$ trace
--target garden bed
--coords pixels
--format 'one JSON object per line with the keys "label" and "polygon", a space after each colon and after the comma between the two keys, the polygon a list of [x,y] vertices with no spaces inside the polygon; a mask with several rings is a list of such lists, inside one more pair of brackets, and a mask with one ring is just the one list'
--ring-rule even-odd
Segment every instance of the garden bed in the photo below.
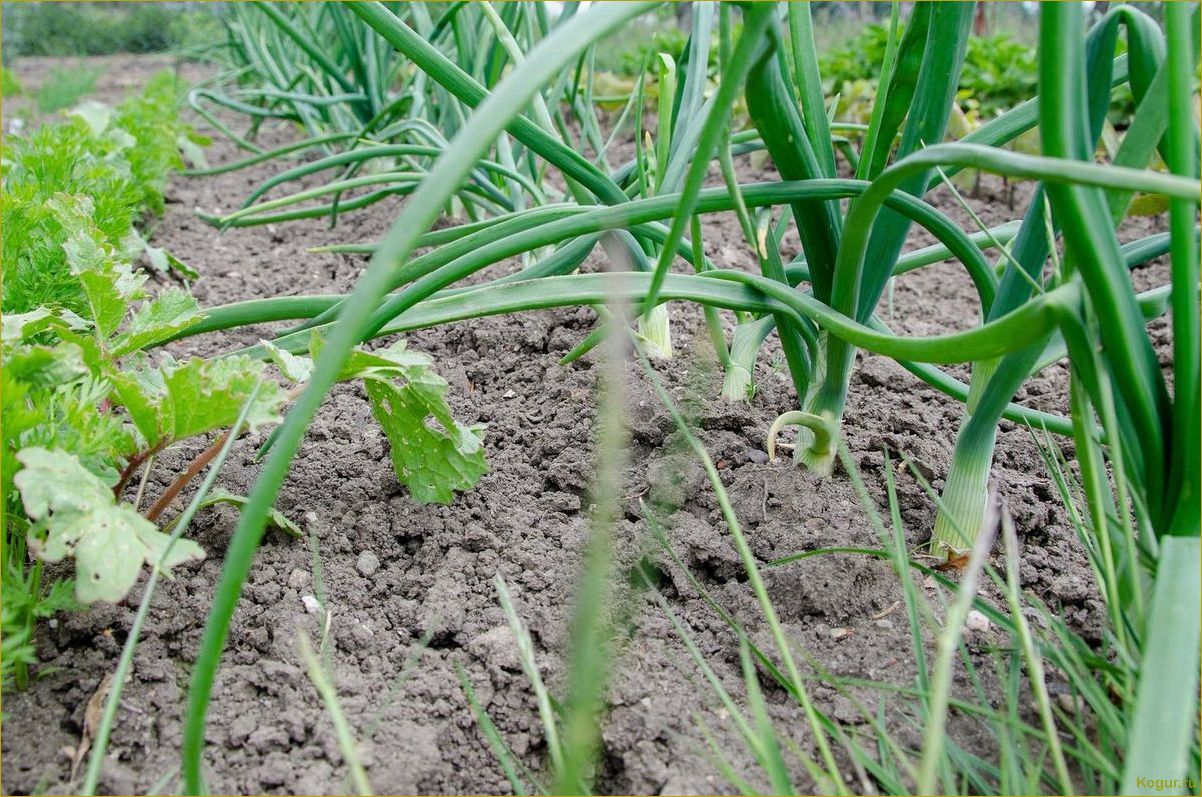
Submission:
{"label": "garden bed", "polygon": [[[368,776],[379,793],[504,793],[510,786],[470,710],[456,668],[462,668],[502,736],[521,760],[537,770],[545,747],[535,702],[498,601],[493,576],[502,574],[536,643],[537,659],[553,692],[562,684],[567,627],[586,545],[597,364],[593,354],[566,367],[557,363],[595,324],[593,310],[569,309],[477,320],[407,335],[409,346],[432,356],[458,420],[485,424],[490,473],[447,506],[416,504],[396,484],[383,431],[374,425],[361,387],[339,385],[312,425],[276,504],[318,543],[268,532],[239,607],[209,709],[207,783],[215,793],[341,793],[348,787],[332,724],[297,651],[297,632],[320,638],[325,620],[308,612],[303,597],[315,594],[315,562],[320,561],[337,692],[362,745]],[[718,398],[721,377],[696,306],[672,305],[677,356],[656,366],[673,396],[684,402],[761,563],[824,546],[881,546],[846,474],[823,478],[765,453],[768,426],[797,403],[774,341],[760,359],[751,404],[728,404]],[[755,635],[766,629],[712,492],[636,363],[631,362],[625,387],[631,443],[626,460],[616,559],[626,567],[647,556],[670,606],[690,629],[702,653],[736,698],[743,693],[738,640],[681,569],[650,538],[639,500],[675,507],[666,533],[674,551],[708,593]],[[732,789],[715,766],[701,723],[742,775],[756,770],[666,616],[653,601],[640,598],[614,664],[596,790],[606,793],[722,793]],[[393,199],[341,218],[336,229],[310,222],[217,231],[194,216],[194,209],[228,211],[279,166],[269,164],[211,178],[174,177],[152,239],[203,274],[193,291],[204,307],[264,296],[348,292],[367,262],[360,256],[308,253],[310,246],[380,239],[404,203]],[[174,787],[188,679],[236,513],[226,508],[204,510],[192,535],[210,555],[158,589],[117,718],[100,789],[119,794]],[[815,662],[836,676],[910,685],[914,672],[900,586],[889,562],[854,554],[826,554],[764,571],[787,635]],[[90,699],[115,664],[142,592],[138,586],[122,604],[63,616],[38,632],[39,678],[4,700],[3,783],[5,793],[71,792],[69,751],[78,743]],[[884,507],[885,450],[895,468],[908,546],[916,552],[934,523],[934,502],[898,461],[909,456],[939,491],[964,407],[921,383],[891,360],[861,353],[842,429],[877,505]],[[992,472],[1022,541],[1021,584],[1051,605],[1088,639],[1097,636],[1103,610],[1086,560],[1029,430],[1003,421]],[[972,326],[979,301],[962,269],[947,265],[920,269],[897,280],[891,325],[897,332],[927,335]],[[755,268],[733,215],[707,222],[706,253],[724,267]],[[1041,410],[1067,412],[1067,369],[1057,365],[1027,384],[1017,401]],[[255,481],[261,433],[239,441],[217,485],[244,495]],[[967,637],[987,694],[996,696],[995,648],[1010,640],[986,629]],[[117,95],[162,64],[128,57],[107,63],[100,90]],[[865,721],[852,700],[816,677],[811,688],[817,707],[851,728]],[[795,704],[762,678],[776,726],[807,750],[805,726]],[[970,201],[987,225],[1014,218],[1003,183],[990,177]],[[881,700],[898,740],[917,746],[921,740],[898,711],[902,697],[862,687],[850,694],[875,709]],[[174,352],[207,354],[254,343],[270,331],[259,328],[173,344]],[[953,713],[949,738],[987,758],[993,742],[975,722]],[[146,490],[153,496],[205,445],[165,453]],[[943,188],[931,200],[967,230],[974,224]],[[207,155],[214,164],[238,157],[234,145],[218,137]],[[1135,275],[1140,288],[1165,281],[1160,261]],[[1162,318],[1152,326],[1167,351],[1169,324]],[[953,691],[967,695],[973,688],[960,668]],[[17,65],[19,79],[36,86],[37,71]],[[286,142],[286,131],[267,130],[266,141]],[[785,242],[786,259],[797,249],[792,232]],[[911,247],[933,242],[915,233]]]}

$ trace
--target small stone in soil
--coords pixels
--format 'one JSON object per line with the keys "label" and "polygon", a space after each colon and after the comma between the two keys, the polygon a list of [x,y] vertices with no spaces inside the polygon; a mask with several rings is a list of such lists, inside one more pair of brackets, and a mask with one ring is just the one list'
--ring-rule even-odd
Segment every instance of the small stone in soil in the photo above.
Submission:
{"label": "small stone in soil", "polygon": [[989,630],[990,626],[990,622],[984,614],[977,610],[971,610],[966,618],[965,625],[966,630],[973,632],[981,632]]}
{"label": "small stone in soil", "polygon": [[377,555],[371,551],[363,551],[359,556],[356,562],[356,570],[365,577],[370,577],[379,569],[380,561]]}
{"label": "small stone in soil", "polygon": [[374,635],[370,628],[365,625],[356,623],[351,630],[351,636],[354,641],[362,647],[370,643]]}
{"label": "small stone in soil", "polygon": [[768,457],[767,453],[757,449],[748,449],[746,455],[749,461],[758,464],[764,464],[768,462]]}
{"label": "small stone in soil", "polygon": [[312,595],[305,595],[300,598],[307,613],[314,615],[318,614],[320,607],[320,602]]}
{"label": "small stone in soil", "polygon": [[308,584],[309,578],[309,574],[304,570],[297,568],[291,571],[287,581],[288,586],[294,589],[302,589]]}

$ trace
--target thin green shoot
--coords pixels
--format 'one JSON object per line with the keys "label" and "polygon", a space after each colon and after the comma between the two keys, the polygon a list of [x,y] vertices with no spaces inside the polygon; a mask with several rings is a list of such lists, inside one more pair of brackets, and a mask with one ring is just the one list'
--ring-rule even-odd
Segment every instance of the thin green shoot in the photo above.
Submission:
{"label": "thin green shoot", "polygon": [[563,771],[563,749],[560,741],[559,726],[552,699],[543,681],[535,658],[533,642],[528,630],[516,610],[506,584],[501,575],[497,574],[494,579],[500,605],[514,637],[520,663],[523,671],[534,693],[553,771],[558,772]]}
{"label": "thin green shoot", "polygon": [[988,227],[946,174],[942,167],[936,166],[935,170],[941,181],[952,194],[957,203],[969,216],[980,232],[986,236],[990,243],[1014,269],[1018,273],[1026,279],[1036,294],[1042,294],[1045,290],[1043,285],[1028,274],[1010,251],[1009,247],[1005,245],[995,237],[992,229]]}
{"label": "thin green shoot", "polygon": [[336,690],[327,669],[313,649],[307,633],[300,631],[297,636],[298,647],[309,677],[322,700],[333,724],[340,751],[349,771],[351,782],[357,794],[367,796],[374,794],[359,754],[358,744],[342,709]]}
{"label": "thin green shoot", "polygon": [[[211,464],[193,499],[174,523],[174,529],[147,581],[138,609],[122,649],[109,694],[93,741],[92,750],[81,793],[85,795],[95,794],[124,685],[132,669],[133,659],[158,581],[172,548],[183,535],[202,505],[248,417],[258,393],[256,386],[245,402],[221,449]],[[149,461],[146,468],[149,472]]]}
{"label": "thin green shoot", "polygon": [[1018,542],[1012,519],[1003,505],[1001,516],[1002,534],[1005,548],[1006,580],[1006,598],[1017,634],[1031,687],[1048,742],[1048,748],[1060,782],[1059,786],[1062,794],[1070,795],[1074,793],[1073,786],[1059,741],[1059,733],[1053,718],[1042,659],[1035,645],[1029,624],[1023,613],[1020,597]]}
{"label": "thin green shoot", "polygon": [[522,766],[516,755],[510,748],[486,711],[479,701],[463,667],[456,662],[455,668],[472,714],[501,767],[515,795],[528,795],[532,793],[517,770]]}
{"label": "thin green shoot", "polygon": [[975,540],[954,601],[947,609],[942,630],[938,638],[936,659],[931,678],[931,699],[923,735],[923,750],[917,782],[917,791],[922,794],[934,794],[937,790],[936,782],[946,739],[945,734],[955,653],[959,648],[965,622],[973,604],[982,570],[996,534],[996,521],[987,523]]}
{"label": "thin green shoot", "polygon": [[425,651],[434,635],[434,630],[427,630],[416,642],[412,651],[405,657],[399,672],[363,730],[363,738],[369,741],[374,737],[383,723],[384,715],[392,705]]}
{"label": "thin green shoot", "polygon": [[640,352],[640,359],[644,372],[661,402],[669,411],[678,430],[690,448],[701,462],[711,484],[715,489],[722,515],[728,526],[756,597],[772,634],[789,679],[796,689],[795,693],[804,712],[824,763],[824,776],[839,793],[847,790],[835,761],[825,732],[822,728],[791,652],[791,644],[786,638],[757,567],[755,559],[723,487],[713,461],[687,425],[658,376]]}

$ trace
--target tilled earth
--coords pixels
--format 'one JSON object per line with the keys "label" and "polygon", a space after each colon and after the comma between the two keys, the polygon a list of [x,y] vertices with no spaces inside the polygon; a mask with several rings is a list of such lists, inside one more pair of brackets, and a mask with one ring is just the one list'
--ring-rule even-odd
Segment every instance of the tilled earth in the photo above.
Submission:
{"label": "tilled earth", "polygon": [[[386,443],[358,386],[337,387],[313,423],[276,505],[315,537],[330,623],[307,612],[302,597],[314,594],[314,551],[308,542],[268,532],[235,617],[209,715],[207,778],[214,793],[338,793],[350,788],[332,726],[298,653],[297,634],[328,635],[341,704],[362,744],[369,778],[379,793],[506,793],[510,787],[470,711],[456,671],[461,667],[510,748],[536,772],[546,750],[533,696],[497,600],[494,577],[502,575],[531,631],[544,678],[558,693],[565,671],[569,622],[587,540],[598,360],[592,355],[565,367],[556,362],[592,329],[597,315],[585,308],[479,320],[409,334],[409,345],[432,356],[460,421],[485,424],[490,473],[449,505],[417,505],[394,480]],[[730,405],[718,397],[721,380],[696,307],[672,307],[677,356],[655,365],[673,395],[685,404],[761,563],[817,547],[881,545],[844,471],[824,479],[764,453],[769,424],[797,404],[773,338],[761,354],[751,403]],[[631,362],[625,387],[630,435],[614,555],[623,568],[647,557],[667,601],[732,694],[743,695],[737,639],[676,563],[651,540],[639,499],[666,507],[669,544],[701,586],[760,639],[766,630],[714,496],[697,462],[681,453],[679,435],[636,364]],[[759,782],[753,762],[659,606],[639,595],[622,637],[608,695],[596,789],[616,793],[721,793],[731,791],[706,747],[703,723],[739,772]],[[214,177],[171,181],[166,216],[150,222],[153,239],[203,274],[193,289],[204,307],[273,295],[347,292],[367,263],[364,257],[309,253],[310,246],[379,239],[403,206],[399,199],[344,216],[332,230],[322,221],[218,231],[196,218],[194,209],[229,211],[279,166],[269,165]],[[121,795],[174,786],[188,679],[236,512],[210,508],[192,526],[210,556],[157,591],[111,741],[101,789]],[[763,571],[786,632],[799,648],[833,675],[909,685],[914,675],[899,583],[887,562],[856,555],[823,555]],[[3,789],[5,793],[71,792],[69,748],[78,743],[87,701],[114,667],[140,597],[140,586],[121,604],[61,617],[39,630],[40,678],[4,700]],[[884,508],[884,458],[912,458],[937,490],[942,487],[963,409],[887,359],[860,355],[843,424],[848,445],[879,508]],[[1089,638],[1099,634],[1101,610],[1084,554],[1075,539],[1028,430],[1003,422],[993,475],[1021,534],[1023,583]],[[977,322],[977,297],[963,270],[944,263],[899,278],[885,315],[897,331],[923,336],[966,327]],[[909,547],[917,551],[934,524],[933,504],[916,480],[898,468],[900,501]],[[734,219],[721,216],[706,223],[707,254],[722,267],[755,267]],[[989,178],[970,201],[987,224],[1019,217],[1029,187],[1017,186],[1018,205],[1010,207],[1010,188]],[[1066,411],[1066,369],[1058,364],[1028,384],[1019,400],[1040,410]],[[239,442],[217,484],[245,494],[260,470],[253,458],[262,434]],[[129,58],[107,60],[106,96],[117,97],[162,64]],[[255,342],[271,330],[253,329],[183,341],[174,354],[211,354]],[[777,725],[808,750],[803,716],[780,689],[761,679]],[[810,683],[817,707],[850,727],[864,722],[853,701],[819,678]],[[873,707],[885,699],[889,725],[902,743],[917,744],[895,694],[859,689],[851,693]],[[208,440],[160,456],[146,490],[155,496]],[[975,723],[955,717],[949,732],[965,748],[988,757],[995,744]],[[992,672],[992,648],[1009,640],[987,630],[969,638],[981,671]],[[973,223],[942,188],[936,203],[969,230]],[[239,157],[233,145],[219,139],[208,153],[213,164]],[[1141,288],[1164,276],[1162,263],[1136,273]],[[36,86],[43,62],[17,67],[22,81]],[[770,170],[746,166],[745,179],[773,179]],[[267,130],[265,141],[287,140],[288,130]],[[1160,321],[1154,327],[1164,349],[1169,327]],[[966,675],[958,671],[956,689],[969,693]],[[912,247],[933,242],[916,231]]]}

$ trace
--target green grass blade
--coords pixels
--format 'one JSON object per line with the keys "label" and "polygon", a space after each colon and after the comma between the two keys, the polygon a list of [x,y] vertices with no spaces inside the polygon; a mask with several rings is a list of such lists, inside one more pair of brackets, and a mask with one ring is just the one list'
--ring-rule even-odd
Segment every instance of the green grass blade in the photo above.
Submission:
{"label": "green grass blade", "polygon": [[[1172,534],[1199,536],[1202,497],[1202,429],[1200,395],[1200,347],[1199,288],[1200,270],[1198,241],[1194,234],[1195,212],[1193,202],[1175,198],[1170,205],[1174,396],[1171,434],[1168,438],[1171,457],[1167,500],[1171,503],[1166,530]],[[1168,166],[1176,174],[1193,177],[1199,173],[1199,154],[1193,110],[1193,88],[1198,56],[1198,13],[1190,14],[1188,5],[1165,7],[1165,27],[1168,40],[1169,128],[1167,136]]]}
{"label": "green grass blade", "polygon": [[456,670],[460,680],[460,684],[476,722],[498,761],[515,795],[527,795],[531,793],[517,770],[520,765],[516,756],[506,743],[485,709],[479,702],[465,671],[456,662]]}
{"label": "green grass blade", "polygon": [[[136,614],[125,641],[113,678],[112,686],[96,730],[84,782],[80,793],[84,795],[95,794],[108,743],[126,680],[133,666],[133,659],[158,581],[162,571],[157,565],[149,576]],[[247,420],[258,393],[257,386],[245,402],[223,445],[212,462],[193,499],[181,514],[175,519],[169,541],[164,548],[159,562],[165,562],[174,544],[188,529],[192,520],[203,504]]]}
{"label": "green grass blade", "polygon": [[923,748],[917,784],[917,794],[937,794],[936,780],[946,754],[945,733],[952,683],[952,672],[956,652],[960,647],[965,621],[973,604],[983,567],[992,544],[996,528],[991,527],[976,540],[952,603],[947,609],[938,638],[936,659],[931,677],[931,699],[923,735]]}
{"label": "green grass blade", "polygon": [[661,402],[669,411],[677,428],[694,454],[699,459],[716,494],[720,509],[729,529],[752,588],[771,633],[793,693],[802,709],[824,765],[822,773],[829,782],[823,786],[832,786],[840,793],[845,793],[847,789],[833,755],[828,738],[803,682],[792,652],[792,644],[785,635],[764,584],[752,552],[733,509],[718,472],[704,447],[694,435],[660,380],[644,356],[640,356],[640,362],[647,377]]}
{"label": "green grass blade", "polygon": [[1202,596],[1198,563],[1202,550],[1198,537],[1174,537],[1163,539],[1148,629],[1141,664],[1137,699],[1130,731],[1131,739],[1124,768],[1121,792],[1125,794],[1188,793],[1183,781],[1188,775],[1189,751],[1197,723],[1198,655],[1200,634],[1198,606]]}
{"label": "green grass blade", "polygon": [[321,661],[314,651],[307,635],[302,631],[298,636],[298,643],[307,674],[318,692],[333,724],[340,751],[350,773],[350,778],[357,794],[370,796],[374,793],[367,776],[358,752],[358,746],[341,706],[335,687]]}
{"label": "green grass blade", "polygon": [[754,721],[757,738],[757,746],[763,757],[762,762],[769,776],[773,795],[789,795],[795,793],[788,770],[781,754],[779,741],[760,688],[756,669],[754,665],[747,640],[743,637],[740,641],[740,660],[747,692],[751,715]]}
{"label": "green grass blade", "polygon": [[365,336],[367,317],[387,290],[392,268],[410,254],[418,238],[432,226],[442,207],[510,120],[528,105],[534,93],[584,48],[651,6],[647,3],[600,6],[572,20],[532,50],[527,61],[512,72],[473,115],[473,124],[463,129],[414,195],[384,241],[346,304],[318,359],[311,380],[289,414],[252,493],[231,541],[193,673],[183,741],[183,772],[186,792],[200,792],[205,719],[216,671],[226,641],[233,612],[263,532],[267,516],[310,421],[334,383],[351,348]]}

